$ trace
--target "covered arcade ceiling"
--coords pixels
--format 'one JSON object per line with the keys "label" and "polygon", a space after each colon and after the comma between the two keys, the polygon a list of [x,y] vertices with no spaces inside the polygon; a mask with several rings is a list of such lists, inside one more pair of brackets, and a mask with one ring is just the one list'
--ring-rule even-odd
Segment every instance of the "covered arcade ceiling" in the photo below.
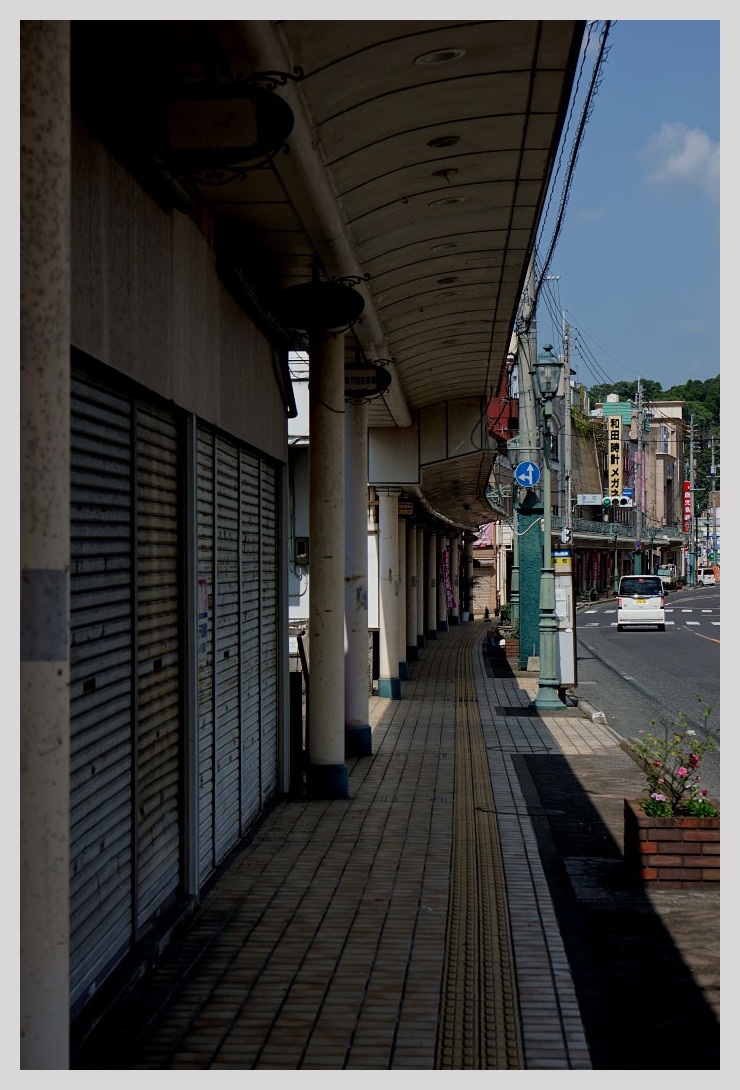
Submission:
{"label": "covered arcade ceiling", "polygon": [[[347,363],[382,360],[393,378],[387,391],[368,405],[371,428],[417,428],[421,417],[437,419],[443,404],[477,398],[482,408],[497,393],[570,97],[585,26],[583,21],[308,21],[73,22],[73,92],[76,106],[152,184],[166,188],[175,204],[201,221],[207,208],[221,262],[269,327],[284,328],[279,301],[284,289],[306,282],[340,280],[361,294],[365,307],[345,338]],[[481,449],[452,450],[422,469],[416,494],[428,509],[457,526],[473,528],[493,517],[484,494],[497,448],[487,446],[484,428]]]}

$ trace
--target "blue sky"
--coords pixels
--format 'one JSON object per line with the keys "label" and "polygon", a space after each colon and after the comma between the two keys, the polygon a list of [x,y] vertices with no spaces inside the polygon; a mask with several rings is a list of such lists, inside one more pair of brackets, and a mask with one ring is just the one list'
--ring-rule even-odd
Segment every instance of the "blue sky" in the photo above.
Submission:
{"label": "blue sky", "polygon": [[586,387],[606,381],[635,381],[639,376],[660,382],[664,390],[692,378],[703,380],[720,374],[720,218],[719,213],[720,21],[638,20],[615,20],[608,35],[609,52],[577,163],[561,233],[548,270],[548,304],[538,307],[538,344],[560,337],[563,314],[573,328],[571,364]]}

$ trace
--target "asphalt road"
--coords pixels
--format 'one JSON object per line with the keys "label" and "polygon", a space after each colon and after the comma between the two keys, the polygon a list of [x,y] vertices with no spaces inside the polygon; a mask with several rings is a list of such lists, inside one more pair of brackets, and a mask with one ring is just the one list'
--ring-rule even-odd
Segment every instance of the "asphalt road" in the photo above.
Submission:
{"label": "asphalt road", "polygon": [[[624,738],[635,737],[640,728],[659,729],[663,722],[677,721],[680,713],[686,713],[689,726],[703,734],[705,728],[704,707],[712,708],[709,724],[719,724],[720,693],[720,588],[699,587],[670,592],[666,598],[666,632],[648,628],[616,631],[616,599],[598,602],[580,609],[577,616],[577,685],[574,694],[605,714],[609,726]],[[705,758],[702,770],[703,780],[712,797],[720,798],[718,750]]]}

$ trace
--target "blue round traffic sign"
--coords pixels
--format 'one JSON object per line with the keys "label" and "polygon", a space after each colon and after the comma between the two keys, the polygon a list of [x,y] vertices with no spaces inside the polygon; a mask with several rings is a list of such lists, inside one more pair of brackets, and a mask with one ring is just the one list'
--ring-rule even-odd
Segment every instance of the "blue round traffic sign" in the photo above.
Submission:
{"label": "blue round traffic sign", "polygon": [[540,470],[536,463],[529,461],[525,461],[518,464],[515,469],[515,479],[518,484],[523,487],[532,487],[538,483],[540,479]]}

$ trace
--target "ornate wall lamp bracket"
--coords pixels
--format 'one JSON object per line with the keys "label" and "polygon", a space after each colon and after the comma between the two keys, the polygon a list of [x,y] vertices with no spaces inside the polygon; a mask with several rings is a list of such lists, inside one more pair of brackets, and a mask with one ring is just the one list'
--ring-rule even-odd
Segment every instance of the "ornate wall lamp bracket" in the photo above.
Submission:
{"label": "ornate wall lamp bracket", "polygon": [[279,152],[288,153],[287,138],[293,129],[294,119],[290,106],[274,93],[275,88],[303,78],[303,71],[296,67],[292,73],[266,72],[234,79],[205,79],[179,89],[168,105],[167,122],[170,149],[167,156],[174,170],[198,185],[215,186],[243,180],[248,173],[271,162]]}

